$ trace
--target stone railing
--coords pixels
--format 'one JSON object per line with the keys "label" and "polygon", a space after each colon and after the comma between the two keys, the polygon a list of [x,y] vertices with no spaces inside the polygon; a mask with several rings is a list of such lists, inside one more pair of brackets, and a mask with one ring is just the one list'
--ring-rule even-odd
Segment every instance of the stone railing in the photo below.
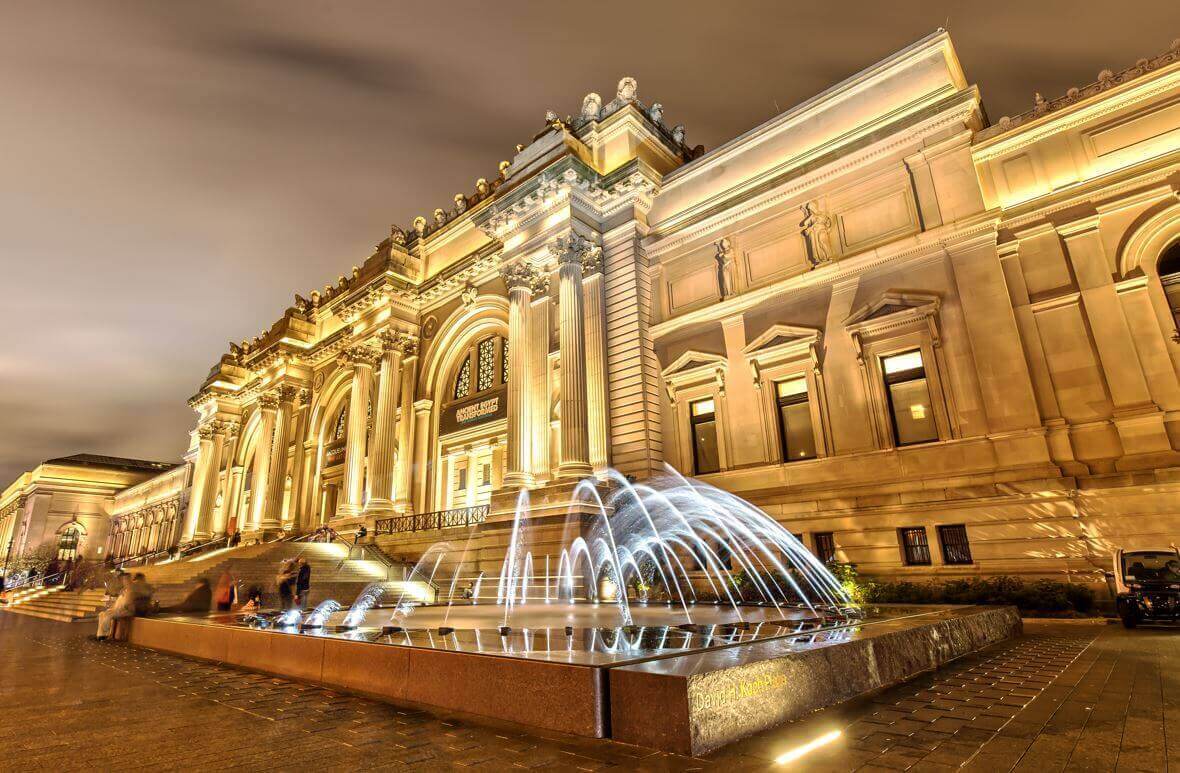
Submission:
{"label": "stone railing", "polygon": [[489,512],[489,505],[484,505],[468,508],[461,508],[418,514],[414,514],[383,519],[378,519],[375,523],[374,533],[378,535],[420,531],[470,527],[485,521]]}

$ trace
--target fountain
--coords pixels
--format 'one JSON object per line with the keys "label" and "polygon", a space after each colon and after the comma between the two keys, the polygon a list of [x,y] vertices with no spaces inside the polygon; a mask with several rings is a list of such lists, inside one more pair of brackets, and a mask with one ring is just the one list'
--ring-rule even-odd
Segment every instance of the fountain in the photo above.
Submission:
{"label": "fountain", "polygon": [[[436,542],[423,553],[396,594],[380,583],[368,585],[345,611],[335,600],[323,601],[305,618],[295,609],[272,619],[265,615],[170,621],[137,620],[131,636],[150,646],[289,675],[330,686],[503,719],[553,731],[618,740],[684,754],[698,754],[816,709],[884,687],[1015,634],[1021,625],[1014,609],[989,607],[857,608],[827,568],[773,518],[737,496],[670,471],[648,481],[634,482],[613,471],[599,479],[520,494],[493,507],[488,521],[462,538]],[[494,550],[503,558],[492,562],[485,557]],[[167,626],[187,625],[182,636]]]}

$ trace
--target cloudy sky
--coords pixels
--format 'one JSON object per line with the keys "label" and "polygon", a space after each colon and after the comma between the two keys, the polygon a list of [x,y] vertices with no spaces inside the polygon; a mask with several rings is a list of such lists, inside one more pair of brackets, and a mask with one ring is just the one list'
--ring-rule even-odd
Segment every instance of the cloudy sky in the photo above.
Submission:
{"label": "cloudy sky", "polygon": [[174,461],[186,444],[193,417],[185,403],[228,343],[260,332],[289,304],[293,293],[322,285],[360,261],[395,223],[446,205],[541,127],[546,108],[573,114],[588,90],[609,96],[622,75],[637,77],[641,99],[663,102],[669,123],[686,123],[689,143],[713,147],[943,25],[949,28],[970,79],[979,84],[992,119],[1030,108],[1035,90],[1052,96],[1166,48],[1180,33],[1176,2],[1135,3],[1133,14],[1083,2],[689,2],[408,2],[101,2],[0,0],[0,278],[4,286],[0,346],[0,488],[42,459],[84,451]]}

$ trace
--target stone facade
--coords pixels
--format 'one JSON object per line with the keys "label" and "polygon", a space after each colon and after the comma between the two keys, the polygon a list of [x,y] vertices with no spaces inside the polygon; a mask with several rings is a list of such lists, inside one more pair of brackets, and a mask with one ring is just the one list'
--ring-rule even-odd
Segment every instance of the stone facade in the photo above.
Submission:
{"label": "stone facade", "polygon": [[1093,578],[1113,547],[1169,543],[1180,530],[1180,352],[1176,329],[1180,268],[1167,255],[1180,237],[1180,65],[1177,48],[1055,100],[1037,99],[1029,114],[987,125],[979,91],[966,80],[947,33],[939,31],[708,153],[685,144],[685,127],[666,125],[662,106],[640,102],[636,81],[625,77],[611,101],[590,93],[574,118],[548,114],[540,131],[488,180],[405,229],[395,226],[358,267],[294,302],[274,325],[223,355],[190,403],[199,415],[188,453],[193,481],[178,539],[188,542],[239,530],[249,537],[328,524],[346,530],[364,522],[409,556],[448,532],[407,530],[435,523],[412,515],[462,510],[489,562],[502,552],[504,529],[521,487],[532,490],[535,517],[566,507],[572,482],[613,470],[642,479],[671,466],[757,502],[817,551],[881,576],[991,574]]}

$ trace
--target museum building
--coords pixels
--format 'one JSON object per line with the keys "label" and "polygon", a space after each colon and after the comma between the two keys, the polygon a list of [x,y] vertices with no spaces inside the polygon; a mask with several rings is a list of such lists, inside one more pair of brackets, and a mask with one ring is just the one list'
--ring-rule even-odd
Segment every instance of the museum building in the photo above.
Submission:
{"label": "museum building", "polygon": [[[323,288],[301,293],[269,330],[229,347],[189,402],[198,417],[184,466],[110,503],[109,553],[132,556],[167,539],[136,532],[155,503],[175,500],[180,513],[173,540],[189,544],[240,531],[247,540],[329,525],[342,532],[364,524],[391,553],[413,558],[433,542],[471,533],[490,566],[498,565],[522,488],[538,524],[570,509],[575,483],[592,478],[606,492],[619,475],[639,480],[673,469],[733,492],[761,506],[820,556],[880,577],[1003,574],[1094,579],[1115,547],[1168,545],[1180,531],[1180,43],[1164,53],[1049,100],[1037,94],[1028,113],[991,122],[941,30],[706,153],[625,77],[610,100],[589,93],[573,117],[549,111],[537,133],[490,177],[380,242],[370,255]],[[15,483],[0,502],[6,530],[23,517]]]}

